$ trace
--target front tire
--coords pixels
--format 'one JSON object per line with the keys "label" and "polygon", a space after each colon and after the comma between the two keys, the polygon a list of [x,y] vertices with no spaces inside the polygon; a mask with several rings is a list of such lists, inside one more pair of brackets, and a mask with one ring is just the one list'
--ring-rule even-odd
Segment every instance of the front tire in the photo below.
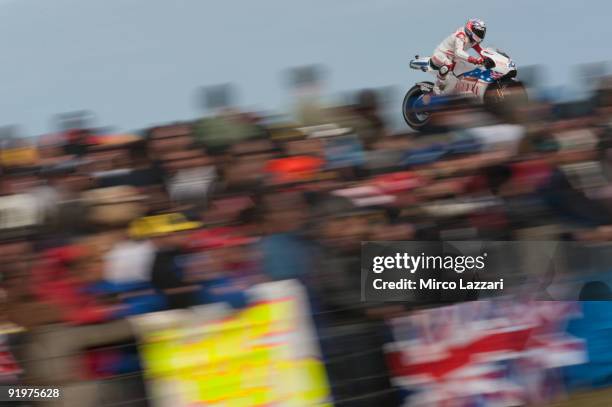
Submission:
{"label": "front tire", "polygon": [[506,81],[490,84],[486,90],[483,101],[486,108],[494,114],[503,115],[512,115],[516,110],[518,108],[525,106],[528,100],[526,89],[521,82],[512,80],[506,80]]}

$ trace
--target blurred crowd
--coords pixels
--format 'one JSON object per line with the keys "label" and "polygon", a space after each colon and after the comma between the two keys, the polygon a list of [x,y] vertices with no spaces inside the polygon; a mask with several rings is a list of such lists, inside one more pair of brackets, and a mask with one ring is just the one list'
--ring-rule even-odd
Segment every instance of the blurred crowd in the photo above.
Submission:
{"label": "blurred crowd", "polygon": [[76,405],[147,405],[137,348],[127,318],[137,314],[224,302],[239,310],[248,303],[244,289],[265,281],[297,279],[306,287],[335,404],[357,406],[391,406],[399,403],[383,353],[385,337],[384,320],[414,311],[406,304],[377,304],[360,302],[360,246],[366,240],[570,240],[600,242],[612,239],[612,85],[605,78],[590,99],[564,104],[533,99],[527,104],[494,114],[463,100],[434,115],[435,133],[394,132],[386,123],[376,90],[359,91],[348,105],[328,106],[312,97],[298,98],[293,115],[274,116],[225,107],[195,121],[159,125],[134,134],[107,134],[84,123],[68,125],[64,131],[36,138],[4,137],[0,142],[0,286],[4,353],[0,373],[3,382],[58,384],[70,389],[80,401]]}

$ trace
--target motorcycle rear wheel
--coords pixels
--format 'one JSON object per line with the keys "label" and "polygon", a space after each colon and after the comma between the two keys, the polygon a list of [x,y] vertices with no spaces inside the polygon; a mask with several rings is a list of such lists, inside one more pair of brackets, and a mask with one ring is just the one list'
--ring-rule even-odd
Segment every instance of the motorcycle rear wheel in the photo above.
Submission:
{"label": "motorcycle rear wheel", "polygon": [[[425,94],[420,85],[414,85],[406,94],[402,103],[402,112],[405,122],[414,130],[423,133],[437,132],[437,127],[431,124],[431,113],[423,111],[419,111],[414,108],[414,104],[417,99]],[[431,82],[425,82],[427,83],[433,85]]]}

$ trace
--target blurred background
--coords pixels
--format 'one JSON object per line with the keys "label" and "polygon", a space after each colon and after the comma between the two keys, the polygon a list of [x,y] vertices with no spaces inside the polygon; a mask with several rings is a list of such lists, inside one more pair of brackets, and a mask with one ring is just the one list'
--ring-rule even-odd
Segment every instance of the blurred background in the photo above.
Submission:
{"label": "blurred background", "polygon": [[[7,384],[51,385],[63,388],[63,398],[46,404],[60,406],[423,406],[446,407],[499,406],[607,406],[612,404],[612,280],[608,272],[612,253],[612,85],[609,68],[610,4],[602,2],[539,4],[523,0],[485,4],[342,1],[184,1],[4,0],[0,2],[1,89],[0,96],[0,380]],[[465,297],[432,306],[361,302],[360,249],[365,240],[535,240],[572,242],[583,254],[573,264],[584,272],[584,286],[574,301],[555,302],[531,298],[467,302]],[[435,134],[414,133],[402,122],[401,99],[414,82],[431,78],[407,67],[414,54],[426,55],[469,17],[482,17],[489,27],[486,42],[506,50],[517,63],[520,78],[528,87],[529,101],[494,114],[468,101],[451,104],[434,115]]]}

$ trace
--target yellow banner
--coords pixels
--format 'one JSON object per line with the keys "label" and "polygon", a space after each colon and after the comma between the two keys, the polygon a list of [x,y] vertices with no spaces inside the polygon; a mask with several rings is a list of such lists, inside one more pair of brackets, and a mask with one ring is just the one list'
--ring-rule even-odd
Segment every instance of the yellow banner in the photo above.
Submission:
{"label": "yellow banner", "polygon": [[19,148],[14,148],[2,150],[0,152],[0,163],[5,166],[13,166],[32,165],[36,163],[39,157],[38,152],[35,148],[29,147],[21,147]]}
{"label": "yellow banner", "polygon": [[304,317],[305,305],[299,296],[288,295],[285,288],[283,297],[260,301],[241,311],[225,317],[198,323],[197,313],[183,320],[181,324],[172,324],[167,328],[148,330],[141,334],[141,353],[154,404],[160,406],[218,406],[245,407],[279,405],[294,406],[331,405],[326,374],[318,349],[316,336]]}

